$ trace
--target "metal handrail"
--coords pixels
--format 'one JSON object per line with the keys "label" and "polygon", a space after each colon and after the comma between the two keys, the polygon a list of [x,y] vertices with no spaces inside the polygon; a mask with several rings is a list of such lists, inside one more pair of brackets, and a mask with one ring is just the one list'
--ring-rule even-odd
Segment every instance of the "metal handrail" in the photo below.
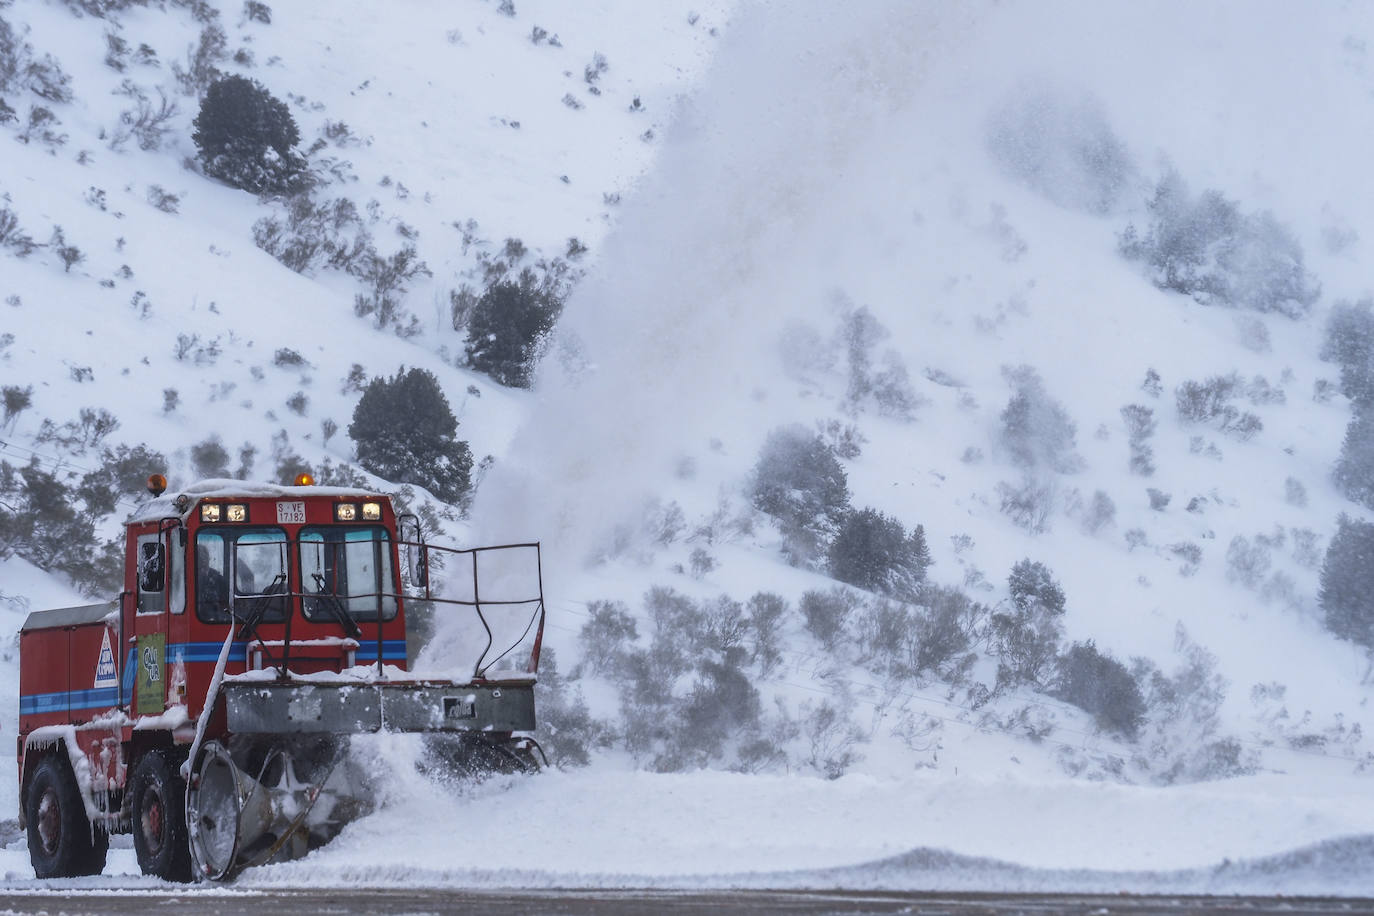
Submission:
{"label": "metal handrail", "polygon": [[[428,576],[422,587],[392,591],[382,590],[332,595],[342,604],[358,599],[381,599],[374,619],[357,621],[361,630],[375,624],[376,660],[379,675],[384,672],[384,626],[402,613],[406,600],[421,600],[434,604],[472,608],[486,634],[486,642],[474,666],[472,677],[481,679],[493,665],[522,645],[534,630],[535,640],[526,670],[532,674],[537,672],[546,612],[542,582],[542,558],[539,542],[520,543],[468,548],[456,548],[413,541],[387,538],[372,538],[351,543],[394,545],[398,551],[390,556],[394,563],[402,549],[412,548],[442,556],[468,556],[471,566],[473,595],[471,599],[435,596]],[[505,599],[486,599],[482,598],[478,558],[485,552],[531,548],[535,553],[537,593],[527,598]],[[288,604],[279,671],[282,678],[288,677],[291,658],[292,624],[297,606],[304,613],[306,599],[321,597],[305,590],[300,565],[301,538],[289,537],[283,542],[301,587],[269,595],[239,594],[230,586],[231,626],[241,624],[232,606],[243,599],[279,598]],[[530,617],[518,638],[488,661],[496,637],[486,614],[490,609],[531,606]],[[395,602],[397,611],[388,618],[383,603],[387,599]],[[398,565],[393,571],[394,581],[400,584],[402,567]],[[276,661],[269,652],[264,651],[270,661]]]}

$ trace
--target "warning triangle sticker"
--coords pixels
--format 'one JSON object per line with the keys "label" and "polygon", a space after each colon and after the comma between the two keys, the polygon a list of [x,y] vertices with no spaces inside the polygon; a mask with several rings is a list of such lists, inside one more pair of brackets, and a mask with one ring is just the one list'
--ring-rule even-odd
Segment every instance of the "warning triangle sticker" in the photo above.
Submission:
{"label": "warning triangle sticker", "polygon": [[94,684],[94,688],[117,686],[118,680],[110,639],[110,631],[105,629],[102,646],[96,667]]}

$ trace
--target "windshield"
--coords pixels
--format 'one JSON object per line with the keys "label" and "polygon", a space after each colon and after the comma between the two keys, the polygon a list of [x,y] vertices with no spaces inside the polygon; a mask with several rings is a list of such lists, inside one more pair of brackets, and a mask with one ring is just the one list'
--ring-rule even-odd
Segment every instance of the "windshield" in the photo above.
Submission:
{"label": "windshield", "polygon": [[258,615],[265,621],[280,622],[286,618],[287,564],[287,537],[280,529],[203,529],[196,534],[196,614],[204,622],[225,623],[231,621],[229,581],[234,581],[233,600],[234,614],[240,619]]}
{"label": "windshield", "polygon": [[300,555],[304,614],[310,620],[330,620],[336,618],[334,603],[338,604],[354,621],[389,620],[396,616],[395,582],[391,562],[391,544],[386,530],[380,527],[351,527],[307,527],[300,535]]}

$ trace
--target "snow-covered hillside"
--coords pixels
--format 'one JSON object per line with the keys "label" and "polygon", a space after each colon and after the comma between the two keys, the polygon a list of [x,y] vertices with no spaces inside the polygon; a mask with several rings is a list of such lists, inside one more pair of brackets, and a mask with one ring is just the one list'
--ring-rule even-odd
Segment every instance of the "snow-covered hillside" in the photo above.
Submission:
{"label": "snow-covered hillside", "polygon": [[[1374,188],[1361,178],[1374,122],[1373,17],[1360,7],[1300,10],[1283,3],[1148,4],[720,2],[670,5],[476,0],[424,8],[344,2],[316,15],[279,3],[265,23],[232,3],[144,5],[83,15],[76,0],[14,0],[0,9],[30,64],[50,55],[70,78],[71,101],[50,102],[17,76],[0,90],[16,119],[0,127],[2,207],[41,248],[0,253],[0,385],[32,389],[31,404],[0,425],[0,459],[81,478],[115,442],[164,452],[174,489],[194,475],[192,447],[216,436],[244,472],[267,478],[294,461],[352,463],[353,366],[373,378],[415,365],[436,372],[476,457],[492,456],[465,517],[447,522],[456,541],[543,540],[556,671],[542,699],[547,742],[571,768],[585,750],[590,768],[543,787],[459,794],[453,816],[500,820],[503,803],[555,809],[589,836],[612,836],[624,769],[688,771],[633,776],[641,855],[599,862],[553,844],[536,816],[513,817],[509,849],[538,838],[548,857],[463,862],[460,869],[671,875],[852,865],[930,846],[1037,867],[1175,869],[1374,831],[1374,810],[1362,795],[1371,756],[1366,653],[1329,633],[1317,596],[1320,565],[1340,513],[1367,514],[1330,480],[1353,409],[1321,351],[1332,306],[1368,295]],[[356,278],[318,265],[297,274],[254,244],[254,225],[286,210],[201,175],[190,135],[199,100],[178,81],[217,6],[227,42],[219,68],[255,78],[291,106],[324,199],[349,199],[382,258],[412,245],[428,269],[407,281],[401,301],[419,333],[354,314]],[[755,466],[776,430],[791,426],[831,444],[846,477],[849,503],[923,529],[933,560],[925,578],[961,611],[966,643],[927,667],[907,630],[931,619],[858,591],[837,599],[827,557],[757,505]],[[1157,228],[1157,190],[1174,174],[1194,196],[1213,189],[1271,241],[1312,296],[1254,309],[1267,248],[1228,275],[1248,293],[1231,304],[1163,289],[1127,244]],[[529,393],[502,387],[463,365],[464,332],[451,321],[452,293],[483,286],[483,260],[503,255],[508,238],[582,272]],[[1000,678],[996,615],[1015,617],[1007,577],[1019,561],[1041,563],[1063,589],[1062,650],[1086,641],[1133,670],[1148,708],[1127,734],[1066,701],[1062,681]],[[400,798],[316,860],[355,881],[410,873],[362,852],[383,841],[430,878],[450,867]],[[13,556],[0,563],[9,634],[27,607],[81,598]],[[793,815],[768,820],[746,850],[711,856],[709,806],[755,812],[754,793]],[[178,104],[154,149],[119,139],[120,113],[162,95]],[[1236,373],[1213,417],[1189,421],[1176,392]],[[891,823],[829,844],[806,840],[854,809]],[[1133,841],[1109,853],[1084,842],[1107,816]],[[80,410],[108,411],[119,427],[94,439]],[[653,803],[658,793],[703,800],[703,816]],[[1049,820],[1068,838],[1042,845],[1034,826]],[[59,123],[29,127],[33,106],[49,108]],[[672,638],[702,654],[665,662]],[[655,848],[654,831],[702,840]],[[1008,429],[1017,397],[1033,420]],[[110,66],[111,34],[130,48]],[[16,686],[12,649],[0,683]]]}

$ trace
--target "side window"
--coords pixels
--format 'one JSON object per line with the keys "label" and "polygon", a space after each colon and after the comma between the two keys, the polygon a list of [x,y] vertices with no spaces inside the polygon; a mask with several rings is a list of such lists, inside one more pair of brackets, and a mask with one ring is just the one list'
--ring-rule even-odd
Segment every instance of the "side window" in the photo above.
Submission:
{"label": "side window", "polygon": [[181,614],[185,612],[187,604],[186,599],[186,583],[185,552],[184,546],[175,540],[175,535],[173,535],[173,546],[167,552],[168,581],[167,604],[171,614]]}
{"label": "side window", "polygon": [[166,609],[166,558],[165,547],[157,533],[138,536],[136,548],[137,592],[138,598],[137,613],[160,613]]}
{"label": "side window", "polygon": [[196,555],[195,578],[196,612],[199,618],[207,622],[228,622],[230,618],[228,607],[229,600],[225,541],[221,534],[211,531],[199,531],[196,536]]}

